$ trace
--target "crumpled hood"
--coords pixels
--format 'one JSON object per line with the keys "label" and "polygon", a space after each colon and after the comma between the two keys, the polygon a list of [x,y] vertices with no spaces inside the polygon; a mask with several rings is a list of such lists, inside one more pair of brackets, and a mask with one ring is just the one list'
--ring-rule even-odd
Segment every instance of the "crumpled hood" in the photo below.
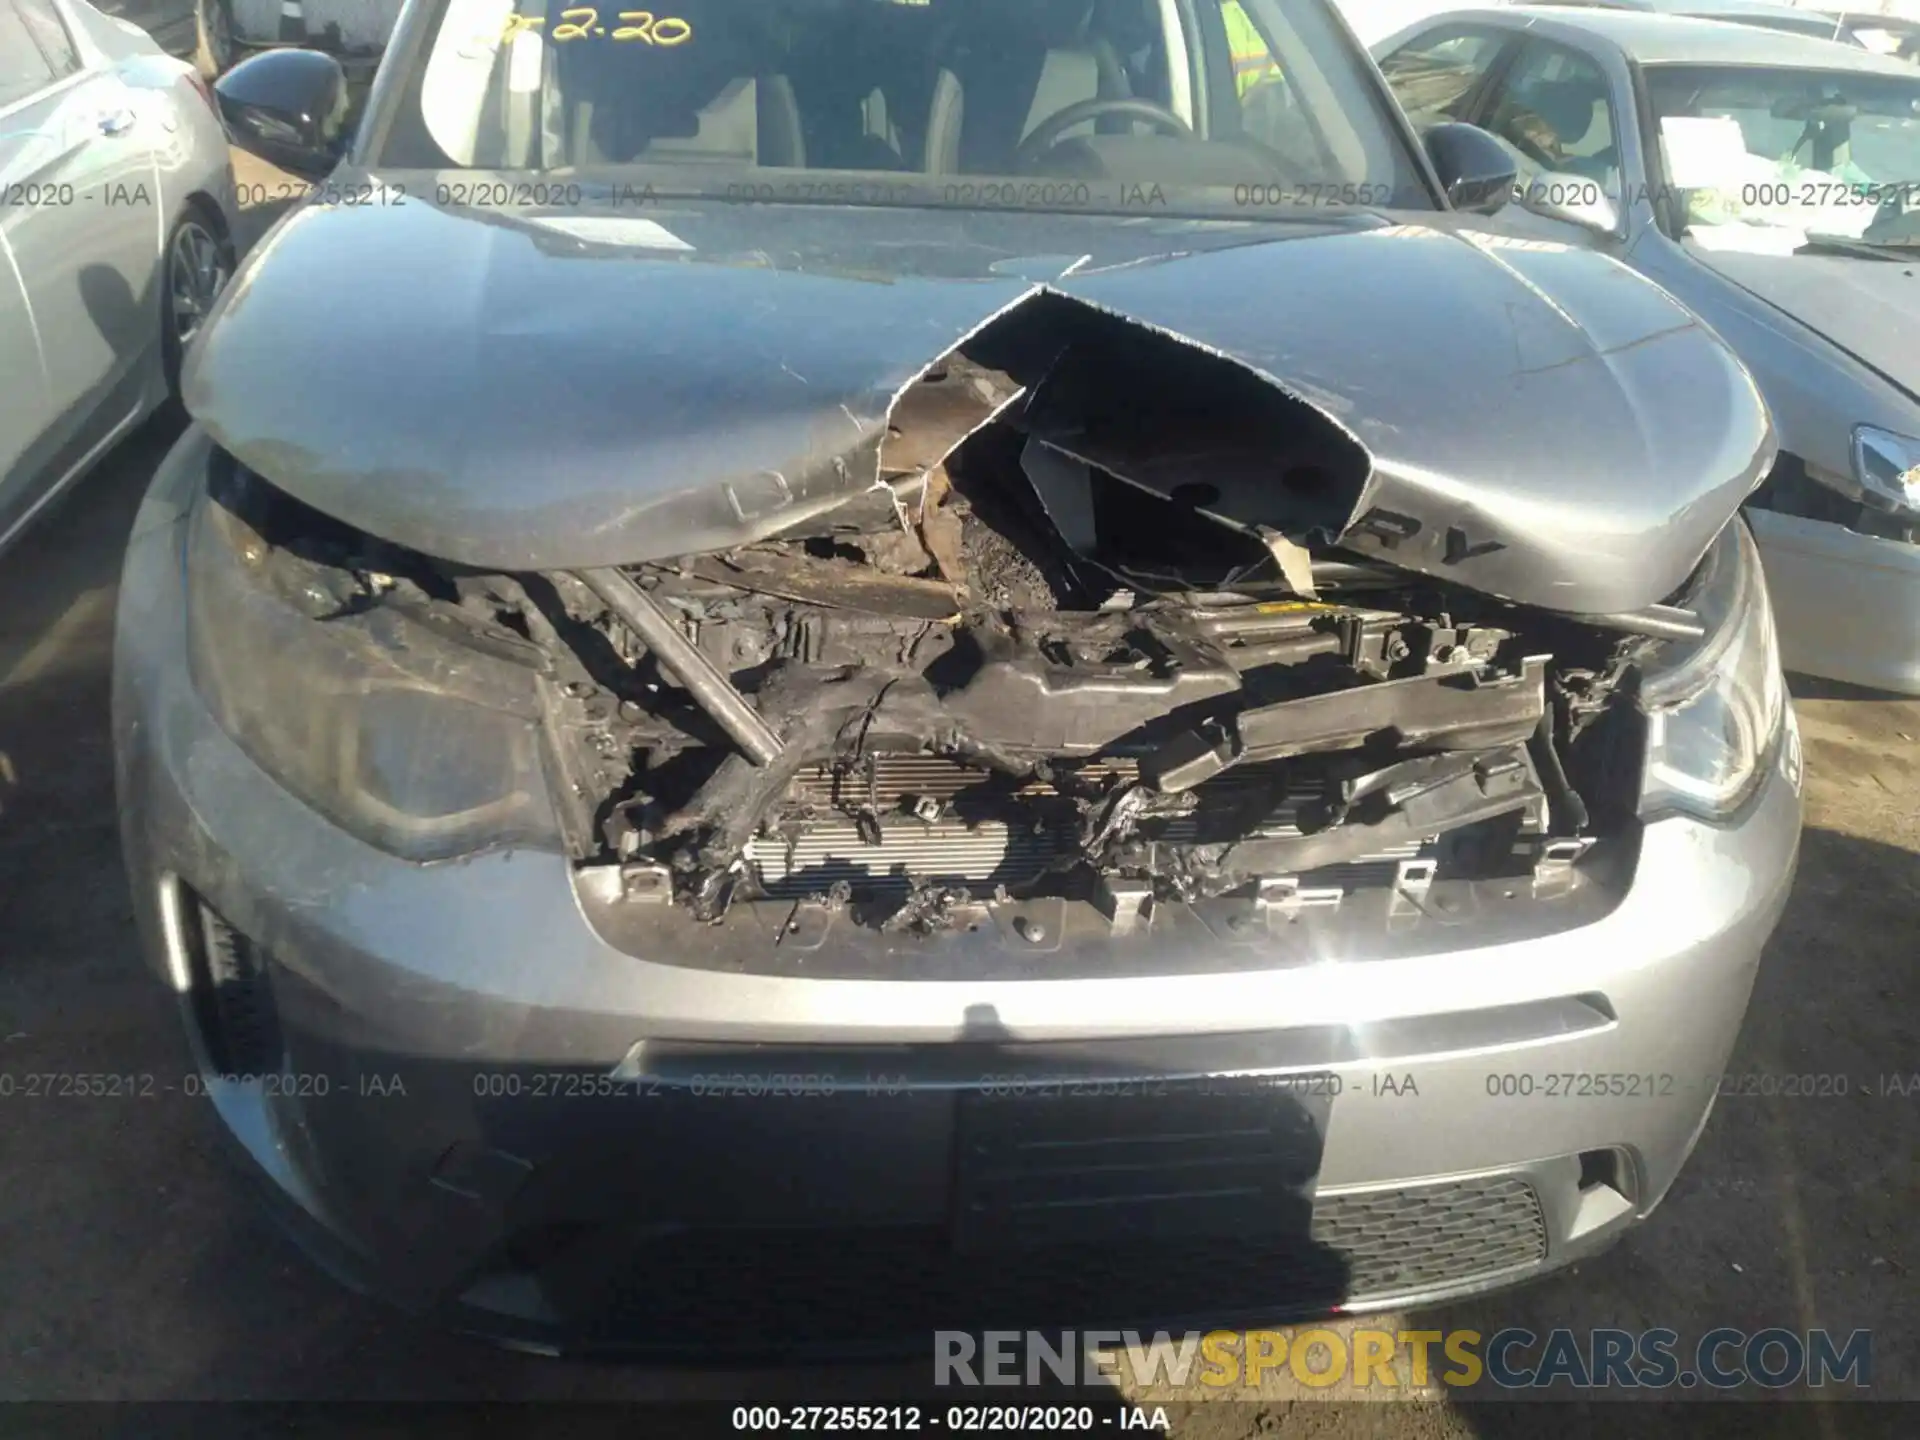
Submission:
{"label": "crumpled hood", "polygon": [[1633,609],[1671,595],[1772,461],[1772,436],[1754,384],[1717,339],[1666,294],[1605,257],[1469,229],[1448,215],[1402,226],[1363,216],[1296,225],[1079,216],[684,204],[526,220],[453,212],[413,199],[397,207],[308,207],[273,231],[229,290],[187,365],[187,406],[220,444],[285,491],[351,525],[429,554],[488,568],[537,569],[637,562],[735,545],[777,533],[874,484],[889,409],[916,377],[969,336],[1044,294],[1079,302],[1239,363],[1317,410],[1363,447],[1372,464],[1347,542],[1403,565],[1505,597],[1581,614]]}
{"label": "crumpled hood", "polygon": [[1920,347],[1913,338],[1920,325],[1920,253],[1910,262],[1818,255],[1787,256],[1754,254],[1689,247],[1691,257],[1802,323],[1875,370],[1912,397],[1920,400]]}

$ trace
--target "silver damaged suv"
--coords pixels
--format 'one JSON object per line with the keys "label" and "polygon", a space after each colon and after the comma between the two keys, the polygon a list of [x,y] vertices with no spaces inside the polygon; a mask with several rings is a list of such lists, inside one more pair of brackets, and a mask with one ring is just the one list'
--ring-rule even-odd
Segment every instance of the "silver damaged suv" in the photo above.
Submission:
{"label": "silver damaged suv", "polygon": [[357,133],[336,133],[338,66],[297,50],[250,59],[218,86],[232,134],[323,182],[246,261],[189,356],[184,395],[196,422],[157,476],[130,547],[118,623],[115,706],[126,851],[151,965],[174,992],[210,1100],[287,1224],[347,1280],[452,1323],[544,1347],[860,1345],[977,1325],[1222,1320],[1396,1306],[1511,1284],[1594,1253],[1654,1210],[1702,1128],[1796,862],[1801,764],[1761,570],[1737,512],[1775,453],[1759,394],[1721,342],[1667,295],[1605,258],[1500,232],[1512,168],[1484,133],[1443,125],[1417,142],[1348,31],[1319,1],[699,0],[645,26],[596,26],[490,0],[420,0],[406,10]]}

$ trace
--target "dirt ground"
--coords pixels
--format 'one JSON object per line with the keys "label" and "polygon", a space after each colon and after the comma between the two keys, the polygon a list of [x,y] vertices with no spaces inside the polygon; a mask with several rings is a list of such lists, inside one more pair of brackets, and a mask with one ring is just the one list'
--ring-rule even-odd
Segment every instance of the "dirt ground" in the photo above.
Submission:
{"label": "dirt ground", "polygon": [[[1799,883],[1771,945],[1731,1070],[1745,1076],[1846,1076],[1846,1096],[1723,1098],[1695,1155],[1659,1215],[1607,1256],[1516,1294],[1417,1318],[1426,1327],[1670,1327],[1689,1339],[1717,1326],[1873,1331],[1873,1397],[1920,1399],[1914,1203],[1920,1094],[1887,1094],[1884,1078],[1920,1073],[1920,704],[1808,682],[1795,684],[1811,781]],[[142,1099],[0,1098],[0,1398],[167,1399],[601,1398],[846,1399],[918,1389],[925,1367],[758,1372],[591,1366],[505,1353],[430,1330],[343,1292],[293,1253],[232,1179],[203,1104],[177,1092]],[[117,842],[108,712],[111,621],[121,548],[140,494],[175,432],[156,422],[124,444],[106,465],[0,563],[0,1072],[183,1073],[187,1057],[171,1005],[138,962]],[[1318,1408],[1280,1374],[1261,1401],[1182,1413],[1175,1433],[1434,1436],[1550,1433],[1560,1420],[1523,1421],[1468,1405]],[[1822,1408],[1806,1434],[1859,1434],[1860,1412]]]}

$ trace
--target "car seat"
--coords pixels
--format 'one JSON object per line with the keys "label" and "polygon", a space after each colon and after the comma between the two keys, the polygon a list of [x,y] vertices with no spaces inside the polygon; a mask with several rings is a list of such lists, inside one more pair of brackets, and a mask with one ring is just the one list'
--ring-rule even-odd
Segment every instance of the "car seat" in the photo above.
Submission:
{"label": "car seat", "polygon": [[[1029,11],[993,13],[957,39],[935,77],[923,155],[927,174],[1007,173],[1020,143],[1050,117],[1073,104],[1096,98],[1126,98],[1132,91],[1112,42],[1092,32],[1093,8],[1085,0],[1070,0]],[[1099,122],[1088,122],[1067,133],[1093,133]]]}
{"label": "car seat", "polygon": [[1556,169],[1608,184],[1618,181],[1618,149],[1611,133],[1602,147],[1589,153],[1573,153],[1588,137],[1605,105],[1605,89],[1596,82],[1573,80],[1543,80],[1516,92],[1517,105],[1538,117],[1554,137],[1553,156]]}
{"label": "car seat", "polygon": [[717,35],[713,44],[661,50],[586,40],[556,47],[555,62],[564,67],[560,92],[570,100],[565,129],[569,158],[576,164],[622,164],[640,160],[701,159],[771,167],[804,166],[806,149],[793,87],[785,75],[761,71],[761,59],[740,45],[728,45]]}

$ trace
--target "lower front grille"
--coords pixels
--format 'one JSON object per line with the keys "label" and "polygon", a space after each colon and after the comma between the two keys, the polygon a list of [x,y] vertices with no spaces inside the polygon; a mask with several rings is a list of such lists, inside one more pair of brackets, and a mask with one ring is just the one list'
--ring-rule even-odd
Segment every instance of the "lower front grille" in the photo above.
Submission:
{"label": "lower front grille", "polygon": [[956,1256],[941,1228],[708,1230],[683,1234],[650,1247],[615,1286],[613,1305],[601,1319],[606,1343],[772,1350],[886,1344],[940,1330],[1136,1324],[1159,1320],[1290,1318],[1516,1273],[1545,1260],[1549,1241],[1533,1186],[1517,1176],[1499,1176],[1319,1197],[1307,1236],[1236,1236],[1190,1241],[1015,1249],[993,1258]]}
{"label": "lower front grille", "polygon": [[1537,1263],[1547,1256],[1547,1233],[1537,1196],[1528,1182],[1513,1176],[1496,1176],[1444,1184],[1332,1196],[1315,1204],[1314,1239],[1349,1258],[1355,1297],[1396,1295],[1439,1287],[1464,1279]]}

